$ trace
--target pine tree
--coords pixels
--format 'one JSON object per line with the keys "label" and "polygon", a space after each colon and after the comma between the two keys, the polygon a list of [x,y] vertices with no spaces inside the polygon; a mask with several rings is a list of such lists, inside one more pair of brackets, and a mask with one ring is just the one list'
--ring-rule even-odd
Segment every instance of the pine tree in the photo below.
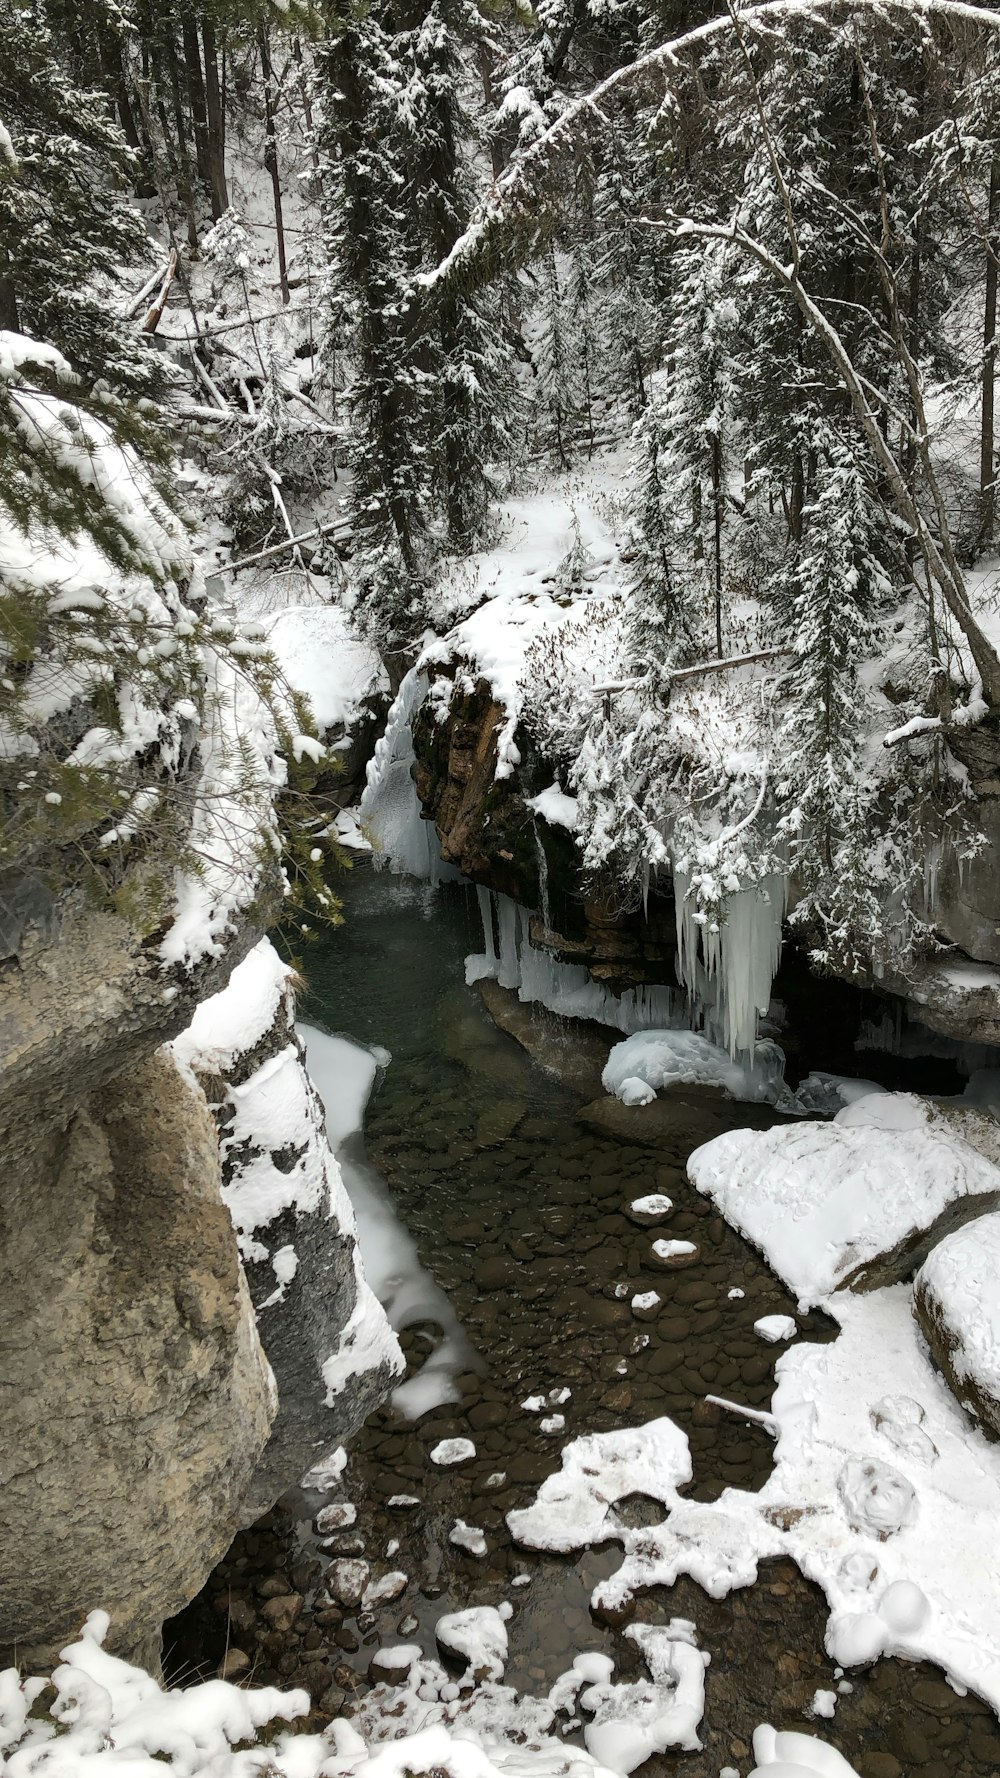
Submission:
{"label": "pine tree", "polygon": [[861,758],[865,695],[856,669],[876,646],[878,613],[891,591],[883,514],[853,442],[825,427],[815,434],[815,465],[811,494],[803,513],[803,542],[788,566],[788,605],[794,661],[782,685],[783,720],[777,750],[783,776],[777,792],[793,868],[812,898],[801,905],[800,921],[807,926],[841,874],[843,851],[870,843],[871,813]]}
{"label": "pine tree", "polygon": [[540,294],[534,317],[535,335],[533,342],[534,390],[537,435],[541,446],[556,467],[564,470],[569,467],[574,453],[577,431],[584,412],[584,396],[577,336],[574,329],[571,302],[554,244],[550,242],[540,265]]}
{"label": "pine tree", "polygon": [[0,0],[0,117],[6,134],[0,161],[0,325],[54,343],[88,382],[104,381],[114,387],[148,391],[162,382],[162,362],[118,315],[116,299],[123,269],[148,257],[148,243],[140,219],[127,200],[126,185],[137,166],[121,132],[110,118],[105,94],[77,86],[67,74],[41,0],[24,7],[12,0]]}

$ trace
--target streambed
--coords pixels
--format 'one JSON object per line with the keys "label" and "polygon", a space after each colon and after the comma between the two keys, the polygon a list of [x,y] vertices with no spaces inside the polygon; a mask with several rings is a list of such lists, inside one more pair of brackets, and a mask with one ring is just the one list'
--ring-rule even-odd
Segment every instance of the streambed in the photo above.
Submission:
{"label": "streambed", "polygon": [[[694,1497],[714,1500],[726,1485],[757,1489],[772,1465],[768,1433],[704,1402],[710,1392],[766,1409],[778,1350],[753,1332],[763,1314],[794,1314],[794,1304],[760,1258],[687,1185],[684,1169],[690,1147],[726,1128],[773,1119],[767,1109],[689,1094],[677,1141],[654,1150],[593,1133],[577,1119],[582,1095],[559,1084],[493,1023],[478,993],[464,984],[464,956],[482,947],[475,894],[458,885],[438,889],[358,868],[344,886],[346,925],[309,952],[306,1020],[392,1052],[367,1112],[367,1161],[381,1175],[421,1261],[463,1326],[473,1354],[454,1379],[457,1398],[409,1420],[390,1402],[373,1414],[352,1444],[346,1469],[327,1495],[296,1495],[238,1540],[178,1634],[175,1659],[214,1665],[228,1648],[245,1653],[255,1683],[304,1684],[329,1714],[366,1689],[379,1647],[409,1642],[435,1654],[434,1625],[443,1612],[511,1600],[509,1684],[542,1694],[582,1650],[611,1654],[621,1678],[641,1672],[638,1652],[617,1627],[592,1620],[589,1593],[620,1561],[616,1544],[568,1558],[541,1556],[513,1545],[503,1515],[529,1502],[569,1438],[670,1415],[691,1440]],[[958,1699],[936,1669],[890,1661],[849,1677],[830,1724],[807,1717],[814,1693],[837,1690],[838,1677],[823,1650],[825,1602],[789,1562],[768,1564],[756,1586],[714,1602],[690,1582],[638,1598],[639,1620],[692,1619],[709,1654],[702,1753],[666,1756],[651,1765],[692,1778],[747,1767],[751,1730],[761,1721],[828,1734],[866,1778],[991,1778],[1000,1767],[1000,1739],[992,1713],[974,1698]],[[405,1589],[367,1613],[327,1602],[319,1581],[340,1556],[366,1560],[372,1576],[405,1575]],[[429,1454],[443,1438],[472,1440],[476,1459],[456,1470],[435,1466]],[[652,1192],[669,1195],[675,1207],[661,1227],[641,1227],[629,1207]],[[440,1337],[428,1320],[410,1325],[401,1338],[415,1371]],[[665,1235],[696,1247],[692,1262],[667,1271],[653,1257],[653,1239]],[[355,1521],[322,1538],[313,1529],[317,1509],[337,1500],[354,1506]],[[484,1532],[487,1553],[479,1558],[449,1542],[457,1519]],[[820,1315],[796,1318],[806,1338],[831,1338],[833,1325]],[[303,1601],[291,1623],[266,1608],[293,1593]],[[654,1312],[634,1311],[631,1298],[657,1293]],[[534,1413],[521,1404],[539,1396],[546,1405]],[[648,1507],[635,1499],[636,1524]]]}

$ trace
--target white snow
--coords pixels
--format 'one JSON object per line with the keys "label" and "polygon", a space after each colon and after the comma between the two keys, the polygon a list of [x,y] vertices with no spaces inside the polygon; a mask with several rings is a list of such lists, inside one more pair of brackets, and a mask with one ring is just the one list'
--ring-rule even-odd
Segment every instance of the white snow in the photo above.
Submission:
{"label": "white snow", "polygon": [[596,1759],[616,1772],[628,1774],[652,1756],[673,1747],[695,1752],[702,1746],[697,1730],[704,1712],[705,1691],[704,1673],[710,1657],[697,1649],[693,1623],[677,1618],[664,1625],[631,1625],[625,1634],[640,1647],[652,1680],[613,1685],[604,1677],[580,1692],[580,1706],[593,1715],[584,1732],[586,1746]]}
{"label": "white snow", "polygon": [[342,724],[349,729],[356,721],[364,700],[387,686],[384,670],[374,647],[357,636],[346,611],[338,604],[312,604],[286,608],[272,617],[267,626],[268,644],[291,687],[307,697],[320,733]]}
{"label": "white snow", "polygon": [[652,1242],[652,1250],[657,1259],[666,1262],[675,1259],[686,1257],[697,1252],[696,1244],[682,1239],[661,1239]]}
{"label": "white snow", "polygon": [[769,1725],[761,1725],[753,1734],[753,1750],[756,1763],[748,1778],[857,1778],[857,1773],[844,1757],[826,1743],[813,1736],[796,1731],[776,1731]]}
{"label": "white snow", "polygon": [[564,1553],[618,1535],[614,1506],[618,1500],[639,1492],[667,1504],[673,1500],[677,1486],[692,1478],[687,1438],[671,1419],[663,1417],[636,1429],[623,1429],[580,1437],[562,1449],[560,1471],[546,1479],[531,1506],[509,1512],[506,1521],[516,1542],[531,1548]]}
{"label": "white snow", "polygon": [[761,1317],[754,1322],[754,1331],[766,1342],[777,1343],[795,1338],[798,1330],[795,1319],[787,1315],[775,1314]]}
{"label": "white snow", "polygon": [[432,1448],[429,1454],[430,1462],[442,1467],[449,1467],[472,1460],[476,1455],[476,1447],[472,1440],[461,1437],[442,1440]]}
{"label": "white snow", "polygon": [[988,1196],[1000,1192],[1000,1171],[969,1145],[942,1114],[915,1095],[867,1096],[847,1107],[830,1123],[802,1123],[759,1132],[739,1130],[723,1134],[691,1154],[687,1172],[698,1190],[710,1196],[727,1220],[766,1254],[770,1264],[807,1309],[858,1274],[881,1253],[890,1252],[915,1231],[927,1229],[956,1198]]}
{"label": "white snow", "polygon": [[656,1308],[662,1300],[656,1291],[649,1291],[634,1294],[631,1299],[631,1306],[633,1310],[650,1311]]}
{"label": "white snow", "polygon": [[449,1543],[478,1558],[484,1557],[487,1552],[487,1540],[482,1529],[468,1524],[459,1517],[449,1534]]}
{"label": "white snow", "polygon": [[357,1509],[352,1503],[333,1503],[321,1509],[315,1520],[315,1528],[318,1534],[323,1535],[348,1528],[357,1521]]}
{"label": "white snow", "polygon": [[632,1211],[642,1216],[657,1217],[667,1217],[673,1209],[673,1200],[661,1193],[654,1193],[633,1200],[630,1207]]}
{"label": "white snow", "polygon": [[525,806],[552,826],[573,832],[577,829],[579,820],[579,806],[576,798],[565,793],[556,782],[536,796],[525,800]]}
{"label": "white snow", "polygon": [[814,1693],[809,1706],[809,1714],[815,1717],[830,1719],[834,1717],[838,1701],[838,1694],[835,1690],[817,1689]]}
{"label": "white snow", "polygon": [[705,1037],[686,1029],[654,1029],[635,1032],[612,1049],[602,1076],[603,1088],[628,1103],[643,1103],[655,1097],[657,1091],[684,1084],[720,1087],[736,1099],[784,1103],[790,1096],[783,1080],[784,1055],[777,1045],[767,1039],[757,1042],[752,1062],[737,1061]]}
{"label": "white snow", "polygon": [[958,1381],[972,1380],[989,1399],[1000,1401],[1000,1215],[982,1216],[945,1237],[929,1254],[915,1280],[942,1319],[949,1348],[949,1359]]}
{"label": "white snow", "polygon": [[540,1420],[538,1430],[544,1435],[554,1435],[564,1430],[566,1423],[565,1417],[561,1414],[553,1414]]}

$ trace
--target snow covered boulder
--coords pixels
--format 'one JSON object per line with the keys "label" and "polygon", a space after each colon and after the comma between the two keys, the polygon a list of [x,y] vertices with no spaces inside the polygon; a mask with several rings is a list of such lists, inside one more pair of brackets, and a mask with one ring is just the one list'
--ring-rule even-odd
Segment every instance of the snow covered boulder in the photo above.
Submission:
{"label": "snow covered boulder", "polygon": [[758,1133],[740,1129],[714,1139],[690,1156],[688,1174],[698,1190],[711,1197],[727,1220],[755,1244],[806,1309],[840,1289],[870,1290],[909,1276],[944,1235],[1000,1205],[1000,1170],[959,1134],[954,1121],[931,1102],[908,1094],[869,1095],[844,1108],[831,1123],[800,1123]]}
{"label": "snow covered boulder", "polygon": [[1000,1436],[1000,1215],[987,1215],[969,1223],[940,1242],[929,1255],[915,1281],[913,1302],[915,1315],[932,1356],[959,1401],[988,1432]]}

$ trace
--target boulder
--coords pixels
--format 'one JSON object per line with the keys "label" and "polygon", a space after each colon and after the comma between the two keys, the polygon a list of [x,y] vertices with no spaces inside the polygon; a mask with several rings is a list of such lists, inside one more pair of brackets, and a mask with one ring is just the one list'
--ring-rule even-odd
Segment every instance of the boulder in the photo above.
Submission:
{"label": "boulder", "polygon": [[[0,1655],[34,1668],[53,1660],[91,1608],[104,1607],[111,1615],[110,1647],[127,1658],[158,1667],[160,1624],[187,1604],[246,1518],[247,1487],[266,1442],[276,1407],[273,1379],[261,1349],[230,1219],[221,1197],[218,1139],[204,1099],[163,1050],[91,1092],[34,1153],[34,1193],[8,1219],[0,1254],[0,1344],[4,1352],[3,1442],[0,1451],[0,1596],[4,1600]],[[29,1161],[15,1154],[11,1171],[22,1178]]]}
{"label": "boulder", "polygon": [[537,1004],[522,1002],[515,991],[502,987],[495,980],[483,979],[475,985],[495,1024],[515,1039],[539,1066],[582,1097],[590,1099],[601,1091],[601,1077],[614,1036],[609,1029],[588,1021],[559,1018]]}
{"label": "boulder", "polygon": [[1000,1274],[1000,1214],[992,1214],[968,1223],[937,1244],[927,1257],[914,1282],[913,1310],[932,1356],[958,1400],[989,1436],[1000,1437],[1000,1301],[996,1285]]}

